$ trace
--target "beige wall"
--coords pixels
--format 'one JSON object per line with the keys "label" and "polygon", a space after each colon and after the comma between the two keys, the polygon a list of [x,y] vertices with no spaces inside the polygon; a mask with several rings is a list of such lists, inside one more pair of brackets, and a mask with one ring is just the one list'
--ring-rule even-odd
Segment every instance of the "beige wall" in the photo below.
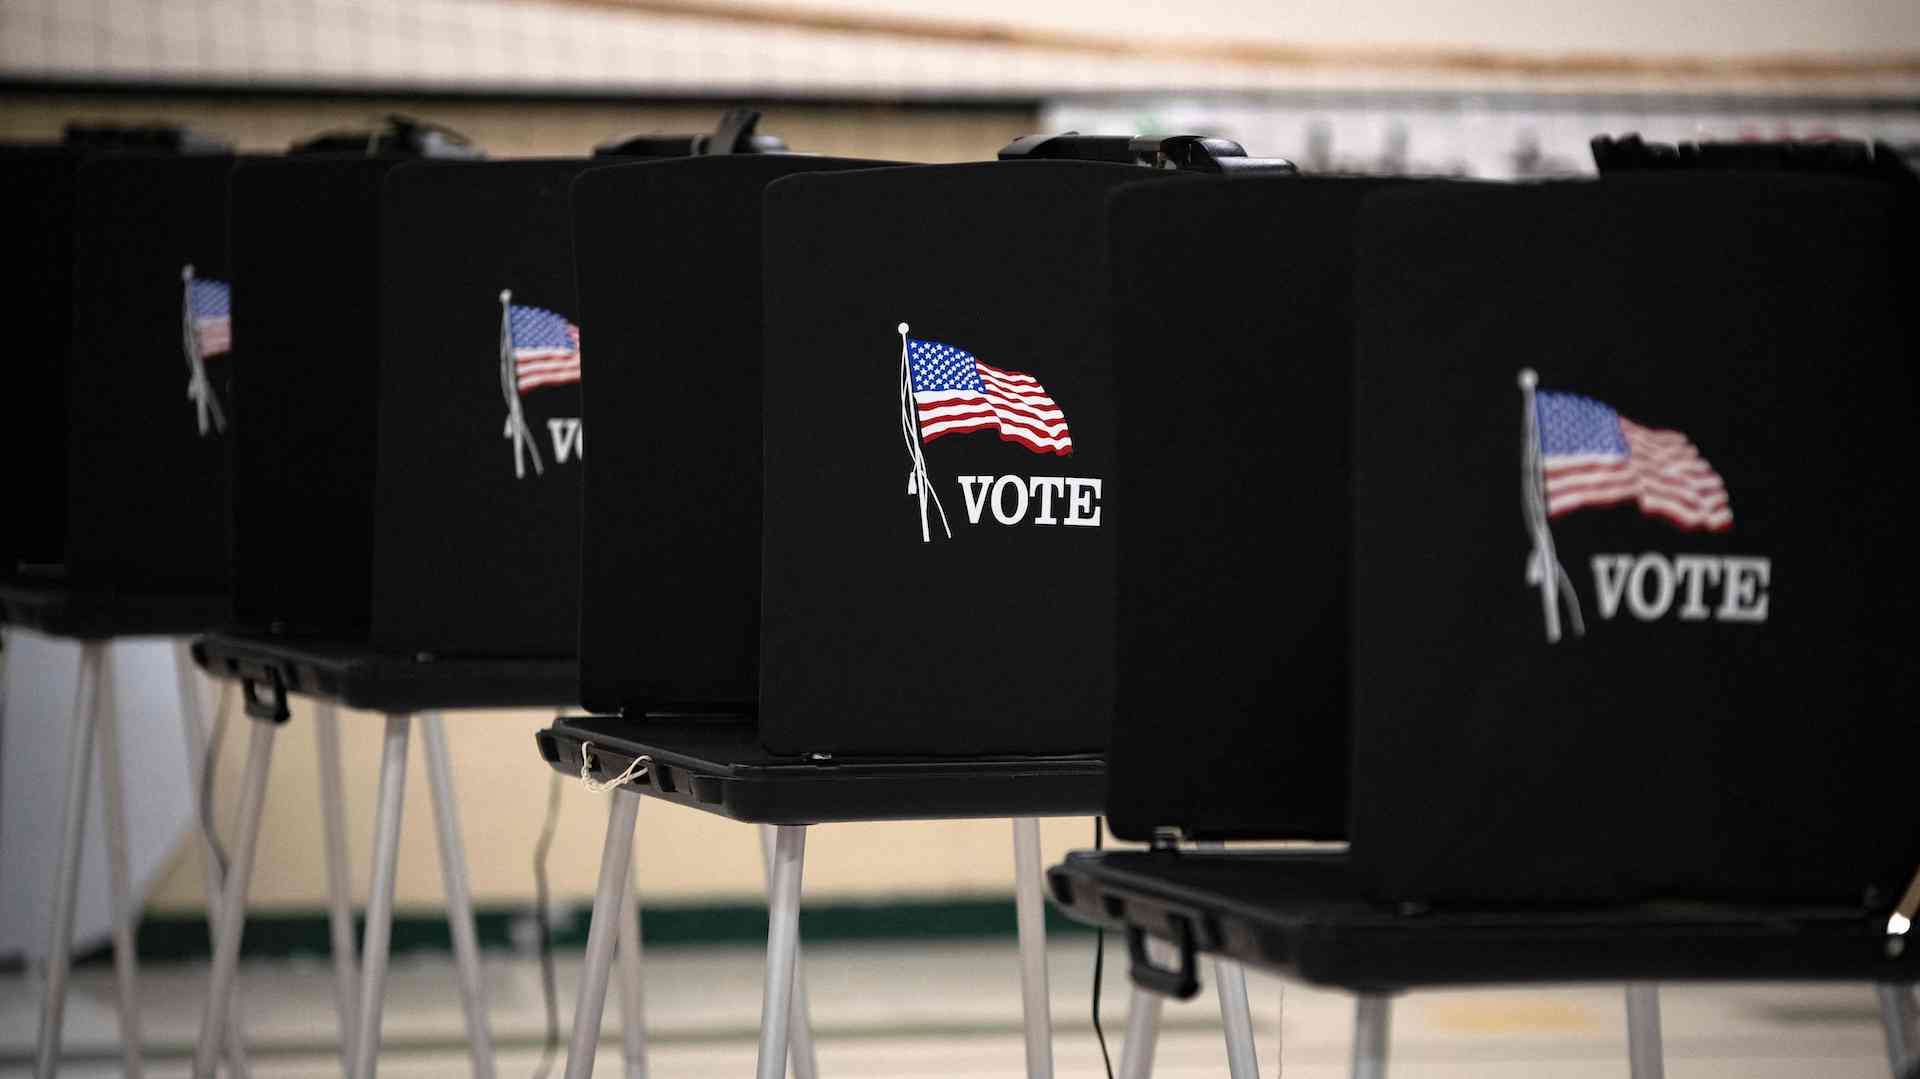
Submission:
{"label": "beige wall", "polygon": [[[543,819],[551,770],[539,757],[532,736],[552,716],[519,711],[452,713],[445,720],[475,900],[485,905],[532,901],[532,856]],[[804,884],[809,899],[1008,893],[1012,887],[1011,827],[1005,820],[827,825],[809,830]],[[254,909],[316,908],[326,900],[312,706],[300,701],[277,740],[251,898]],[[635,855],[648,901],[680,902],[749,898],[763,894],[758,839],[752,826],[651,799],[642,804]],[[340,717],[351,868],[355,895],[364,901],[371,867],[375,791],[384,723],[377,715],[344,711]],[[556,836],[549,861],[552,894],[559,899],[590,897],[594,890],[608,802],[571,777],[564,780]],[[431,907],[442,901],[438,856],[417,720],[409,760],[396,901],[403,907]],[[150,898],[157,910],[196,908],[201,902],[201,852],[197,843],[186,843]],[[223,834],[229,834],[246,747],[247,720],[230,718],[217,771]],[[1086,817],[1043,821],[1043,857],[1052,865],[1070,848],[1090,846],[1092,826]]]}

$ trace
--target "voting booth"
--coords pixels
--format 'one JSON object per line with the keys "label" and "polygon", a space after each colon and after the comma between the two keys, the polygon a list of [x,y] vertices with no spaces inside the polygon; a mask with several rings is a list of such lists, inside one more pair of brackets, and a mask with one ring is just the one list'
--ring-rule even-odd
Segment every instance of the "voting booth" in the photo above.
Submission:
{"label": "voting booth", "polygon": [[[414,714],[422,719],[467,1036],[477,1070],[493,1068],[486,1000],[440,710],[568,705],[578,700],[579,549],[585,432],[582,414],[582,354],[570,206],[573,181],[606,158],[489,162],[444,128],[398,120],[374,137],[377,154],[341,153],[352,134],[318,138],[302,155],[238,171],[233,188],[235,259],[242,333],[271,357],[241,383],[240,400],[251,411],[235,473],[236,606],[245,631],[206,638],[195,647],[203,666],[242,683],[255,724],[247,775],[263,778],[289,693],[318,697],[323,777],[339,772],[330,743],[336,703],[387,715],[364,970],[358,990],[342,978],[343,1067],[369,1075],[377,1057],[407,748]],[[753,143],[752,121],[730,113],[721,133],[661,138],[719,149]],[[351,954],[351,900],[337,887],[332,898],[336,958]],[[213,999],[228,991],[238,940],[216,947]],[[342,857],[338,798],[328,800],[329,858]],[[203,1059],[221,1035],[217,1008],[209,1008],[199,1051]],[[242,811],[246,858],[258,826],[258,804]],[[638,928],[628,921],[623,956],[637,973]],[[629,1038],[628,1059],[641,1067],[645,1043]]]}
{"label": "voting booth", "polygon": [[9,151],[0,162],[22,220],[8,233],[24,245],[8,270],[10,294],[16,298],[22,422],[13,435],[18,460],[38,463],[24,472],[21,510],[6,531],[12,563],[0,595],[9,621],[61,636],[95,639],[124,635],[202,632],[223,624],[227,606],[224,384],[232,366],[226,278],[225,185],[236,159],[224,152],[186,153],[117,148],[100,132],[91,152],[77,144]]}
{"label": "voting booth", "polygon": [[[231,149],[173,128],[136,128],[71,127],[61,143],[0,149],[0,190],[5,193],[10,416],[5,443],[16,468],[13,512],[0,535],[0,622],[78,645],[78,677],[64,732],[67,757],[56,868],[50,880],[52,920],[36,1056],[50,1063],[60,1052],[93,774],[100,772],[122,1059],[137,1069],[142,1052],[133,925],[139,908],[129,850],[130,823],[123,793],[119,701],[144,706],[109,646],[115,638],[187,635],[220,627],[228,612],[224,397],[233,348],[228,317],[225,217]],[[183,646],[175,654],[189,778],[197,777],[203,718]],[[28,716],[51,727],[68,716]]]}
{"label": "voting booth", "polygon": [[234,550],[237,621],[250,631],[202,641],[197,650],[212,671],[254,683],[261,698],[298,691],[380,711],[563,703],[574,699],[573,622],[578,587],[569,553],[577,543],[578,461],[555,461],[547,428],[536,443],[526,422],[564,415],[577,395],[578,334],[569,322],[571,249],[563,220],[567,185],[586,162],[425,162],[415,157],[315,155],[247,165],[234,178],[235,263],[239,336],[255,341],[267,358],[237,381],[240,405],[255,412],[239,433],[235,455]]}
{"label": "voting booth", "polygon": [[57,567],[64,558],[66,450],[62,421],[66,412],[66,373],[72,333],[72,271],[74,179],[80,156],[59,144],[0,144],[0,191],[4,191],[6,229],[18,254],[0,270],[13,315],[12,330],[20,354],[12,376],[19,399],[36,403],[6,427],[6,444],[10,460],[39,462],[39,467],[19,470],[14,511],[0,535],[0,551],[9,585],[24,568]]}
{"label": "voting booth", "polygon": [[[638,166],[589,174],[578,186],[582,289],[597,336],[603,311],[625,311],[621,373],[588,389],[589,408],[649,409],[649,420],[603,438],[621,445],[589,464],[583,664],[587,703],[609,714],[564,719],[538,738],[553,767],[616,788],[593,933],[619,904],[639,792],[778,829],[768,854],[773,908],[761,1069],[787,1058],[804,827],[826,821],[1015,816],[1030,1065],[1047,1049],[1035,816],[1089,812],[1099,801],[1110,682],[1112,540],[1100,493],[1114,466],[1111,380],[1102,307],[1084,301],[1104,289],[1104,195],[1150,174],[1143,165],[1221,172],[1218,159],[1249,160],[1232,144],[1124,139],[1019,140],[999,163],[857,169],[861,162],[708,161]],[[599,936],[591,935],[569,1074],[586,1074],[606,977]]]}
{"label": "voting booth", "polygon": [[[1128,418],[1115,504],[1152,503],[1159,519],[1121,533],[1116,727],[1109,798],[1118,828],[1160,849],[1076,855],[1049,875],[1053,899],[1077,918],[1129,933],[1136,983],[1175,996],[1195,992],[1194,955],[1208,951],[1361,993],[1355,1075],[1384,1074],[1388,993],[1422,986],[1515,981],[1850,978],[1899,985],[1920,976],[1890,914],[1920,859],[1920,831],[1903,811],[1915,663],[1897,643],[1916,585],[1897,566],[1915,506],[1900,447],[1912,431],[1914,318],[1898,287],[1911,251],[1898,187],[1847,176],[1690,172],[1539,185],[1403,183],[1316,202],[1310,184],[1202,198],[1175,184],[1126,189],[1112,199],[1116,298],[1164,297],[1156,326],[1115,341],[1119,411]],[[1230,265],[1172,265],[1156,242],[1183,231],[1289,245],[1286,265],[1263,272],[1271,315],[1208,318],[1210,298],[1242,299]],[[1346,853],[1178,851],[1174,839],[1347,839]],[[1657,995],[1639,983],[1628,994],[1636,1061],[1658,1060]],[[1174,326],[1187,346],[1181,403],[1135,372],[1163,354]],[[1177,699],[1187,672],[1196,715],[1179,738],[1152,738],[1151,712]],[[1246,608],[1263,598],[1276,604],[1270,629],[1243,641]]]}

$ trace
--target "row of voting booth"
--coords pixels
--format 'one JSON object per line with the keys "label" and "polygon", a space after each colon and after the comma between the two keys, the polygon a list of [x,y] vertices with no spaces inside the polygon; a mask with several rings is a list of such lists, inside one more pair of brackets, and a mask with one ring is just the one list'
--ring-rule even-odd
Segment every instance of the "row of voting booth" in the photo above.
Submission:
{"label": "row of voting booth", "polygon": [[[467,709],[551,708],[527,781],[549,767],[608,793],[609,821],[565,1073],[589,1075],[614,979],[629,1075],[645,1073],[635,834],[646,797],[762,826],[770,914],[758,1075],[815,1074],[798,931],[807,828],[846,820],[1012,818],[1028,1073],[1053,1073],[1042,904],[1127,937],[1134,989],[1119,1071],[1148,1075],[1162,996],[1193,996],[1209,955],[1234,1079],[1257,1076],[1243,964],[1356,993],[1355,1075],[1385,1075],[1392,996],[1437,985],[1580,981],[1624,984],[1633,1075],[1660,1075],[1658,982],[1834,978],[1876,986],[1896,1076],[1920,1059],[1919,961],[1905,935],[1920,903],[1920,824],[1911,813],[1920,669],[1907,638],[1920,598],[1911,563],[1920,184],[1887,148],[1850,143],[1665,146],[1597,139],[1598,178],[1533,185],[1307,175],[1213,137],[1026,136],[988,163],[921,165],[794,154],[738,111],[711,133],[618,140],[581,159],[493,161],[449,131],[410,121],[240,156],[177,131],[89,131],[0,154],[15,252],[7,281],[23,399],[7,434],[59,463],[12,474],[5,619],[85,644],[42,1022],[38,1074],[56,1070],[91,758],[114,753],[99,642],[133,634],[177,637],[194,783],[207,739],[188,664],[237,687],[251,721],[238,824],[207,884],[212,968],[194,1072],[248,1066],[235,980],[268,773],[293,696],[313,698],[343,1073],[376,1073],[407,755],[421,730],[474,1074],[495,1073],[448,743]],[[385,715],[371,887],[357,940],[341,810],[337,705]],[[1096,814],[1143,849],[1084,852],[1042,872],[1037,817]],[[141,1071],[129,897],[116,876],[116,951],[127,1072]]]}

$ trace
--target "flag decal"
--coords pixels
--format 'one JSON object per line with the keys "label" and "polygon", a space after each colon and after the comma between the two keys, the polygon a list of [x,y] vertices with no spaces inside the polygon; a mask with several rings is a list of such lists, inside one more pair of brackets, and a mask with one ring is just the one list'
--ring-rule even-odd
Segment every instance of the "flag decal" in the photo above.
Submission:
{"label": "flag decal", "polygon": [[182,306],[183,349],[189,372],[188,399],[194,403],[200,435],[205,436],[211,430],[224,432],[224,416],[205,368],[206,359],[231,352],[232,345],[230,288],[226,282],[196,277],[191,264],[182,268],[183,295]]}
{"label": "flag decal", "polygon": [[544,475],[542,458],[525,420],[520,398],[527,393],[546,386],[580,383],[581,379],[580,329],[567,318],[545,308],[511,303],[512,293],[504,289],[500,294],[501,311],[500,382],[508,413],[502,435],[513,442],[516,478],[523,478],[526,460],[530,456],[536,475]]}
{"label": "flag decal", "polygon": [[1602,402],[1577,394],[1537,389],[1537,374],[1529,368],[1518,375],[1524,403],[1523,468],[1523,508],[1534,543],[1526,574],[1527,583],[1540,588],[1548,641],[1559,641],[1562,599],[1574,634],[1585,633],[1578,600],[1554,550],[1549,521],[1580,510],[1630,504],[1646,515],[1685,531],[1726,532],[1734,521],[1724,481],[1689,439],[1680,431],[1649,428],[1626,418]]}
{"label": "flag decal", "polygon": [[1001,369],[985,363],[966,350],[937,341],[909,338],[909,326],[903,322],[896,327],[901,341],[900,394],[900,425],[910,462],[907,493],[918,496],[924,542],[930,542],[929,504],[934,508],[949,539],[952,534],[943,507],[928,479],[923,446],[940,438],[979,431],[995,431],[1002,441],[1014,443],[1036,454],[1072,455],[1072,442],[1064,412],[1037,379],[1026,373]]}

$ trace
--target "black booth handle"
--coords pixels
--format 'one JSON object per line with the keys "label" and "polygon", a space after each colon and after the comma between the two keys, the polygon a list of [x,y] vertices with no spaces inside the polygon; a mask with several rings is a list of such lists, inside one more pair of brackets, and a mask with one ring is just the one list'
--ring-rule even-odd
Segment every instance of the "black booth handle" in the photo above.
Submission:
{"label": "black booth handle", "polygon": [[1186,918],[1177,916],[1171,919],[1178,935],[1179,965],[1177,969],[1166,969],[1155,964],[1147,953],[1145,931],[1138,927],[1128,926],[1128,942],[1131,959],[1130,976],[1135,985],[1152,992],[1182,1000],[1190,999],[1198,993],[1196,948],[1191,922]]}
{"label": "black booth handle", "polygon": [[286,722],[291,718],[284,681],[278,669],[270,670],[271,692],[269,696],[262,696],[263,687],[260,681],[252,678],[243,678],[241,682],[245,713],[251,718],[277,724]]}

